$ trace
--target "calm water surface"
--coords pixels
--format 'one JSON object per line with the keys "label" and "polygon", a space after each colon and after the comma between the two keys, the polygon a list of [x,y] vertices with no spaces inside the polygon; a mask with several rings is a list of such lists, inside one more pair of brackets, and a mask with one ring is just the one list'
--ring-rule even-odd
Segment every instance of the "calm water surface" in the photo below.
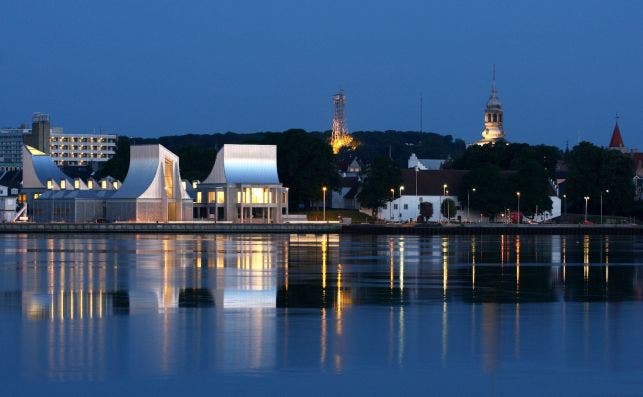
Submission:
{"label": "calm water surface", "polygon": [[1,235],[0,248],[0,394],[111,394],[148,393],[178,396],[193,391],[234,394],[254,392],[264,394],[467,394],[642,395],[643,387],[643,238],[626,236],[460,236],[445,237],[304,235],[89,235],[81,238],[67,235]]}

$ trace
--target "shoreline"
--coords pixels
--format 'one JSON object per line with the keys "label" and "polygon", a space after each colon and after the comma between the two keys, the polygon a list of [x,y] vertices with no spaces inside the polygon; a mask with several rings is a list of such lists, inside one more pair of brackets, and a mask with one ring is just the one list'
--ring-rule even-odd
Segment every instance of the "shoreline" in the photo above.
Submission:
{"label": "shoreline", "polygon": [[643,234],[643,226],[635,225],[581,225],[569,224],[523,225],[492,224],[478,225],[452,225],[448,226],[434,225],[382,225],[362,224],[344,225],[336,223],[259,224],[237,224],[200,222],[201,223],[107,223],[103,224],[91,223],[8,223],[0,224],[0,234],[27,233],[33,234],[42,233],[160,233],[193,234],[215,233],[228,234],[323,234],[328,233],[374,235],[478,235],[507,234],[511,235],[524,234],[602,234],[637,235]]}

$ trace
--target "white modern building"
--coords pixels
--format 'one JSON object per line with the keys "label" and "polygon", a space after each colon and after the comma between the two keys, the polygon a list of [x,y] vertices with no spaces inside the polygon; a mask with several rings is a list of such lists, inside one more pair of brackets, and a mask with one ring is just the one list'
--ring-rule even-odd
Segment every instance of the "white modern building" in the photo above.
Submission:
{"label": "white modern building", "polygon": [[152,222],[185,221],[192,220],[192,212],[193,203],[183,186],[179,170],[179,158],[173,153],[158,143],[150,145],[133,145],[130,149],[130,161],[128,173],[123,183],[106,201],[106,218],[111,221]]}
{"label": "white modern building", "polygon": [[241,223],[281,223],[288,210],[288,188],[283,187],[279,180],[277,170],[277,147],[273,145],[240,145],[226,144],[219,150],[213,167],[208,177],[201,183],[196,186],[195,191],[194,218]]}

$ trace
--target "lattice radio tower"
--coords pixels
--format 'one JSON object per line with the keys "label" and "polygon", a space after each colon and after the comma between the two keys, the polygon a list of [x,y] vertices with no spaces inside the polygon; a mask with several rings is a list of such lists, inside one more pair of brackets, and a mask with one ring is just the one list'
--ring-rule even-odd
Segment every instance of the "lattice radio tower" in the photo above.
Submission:
{"label": "lattice radio tower", "polygon": [[342,147],[353,147],[353,139],[349,134],[346,126],[345,115],[345,98],[343,90],[341,88],[338,93],[333,96],[334,110],[334,115],[332,123],[332,131],[330,140],[330,144],[333,150],[333,153],[337,154]]}

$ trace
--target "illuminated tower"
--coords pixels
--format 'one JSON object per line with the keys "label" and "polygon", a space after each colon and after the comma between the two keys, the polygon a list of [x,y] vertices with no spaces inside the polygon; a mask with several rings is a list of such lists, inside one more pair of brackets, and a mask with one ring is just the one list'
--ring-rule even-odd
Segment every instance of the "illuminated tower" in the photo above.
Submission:
{"label": "illuminated tower", "polygon": [[349,134],[346,125],[344,112],[345,104],[345,97],[342,89],[337,94],[333,96],[334,110],[334,115],[332,123],[332,129],[330,143],[334,154],[338,153],[342,147],[354,148],[355,144],[352,137]]}
{"label": "illuminated tower", "polygon": [[495,66],[494,64],[491,93],[486,105],[484,115],[484,129],[482,132],[482,139],[476,143],[482,145],[490,143],[496,143],[497,141],[506,139],[503,127],[503,110],[496,87],[495,76]]}

